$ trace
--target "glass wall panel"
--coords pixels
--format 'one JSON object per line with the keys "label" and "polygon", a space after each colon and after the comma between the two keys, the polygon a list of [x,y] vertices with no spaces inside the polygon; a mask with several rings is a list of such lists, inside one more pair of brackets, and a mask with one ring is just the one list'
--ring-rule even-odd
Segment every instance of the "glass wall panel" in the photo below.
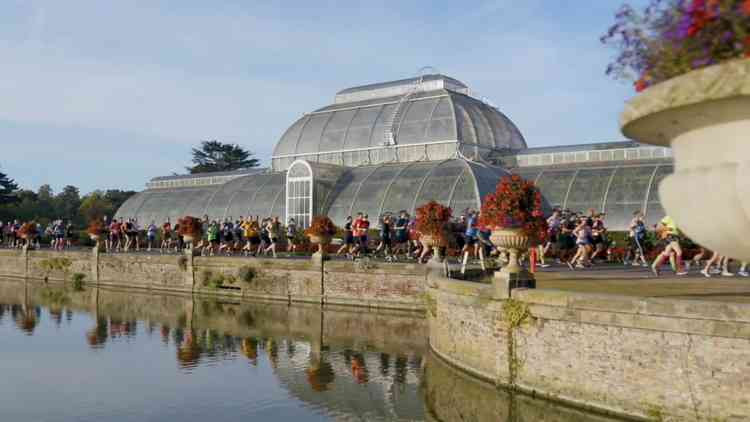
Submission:
{"label": "glass wall panel", "polygon": [[248,177],[241,184],[234,189],[234,194],[228,207],[226,212],[226,216],[236,219],[240,216],[246,217],[252,205],[256,193],[260,187],[270,182],[273,177],[273,175],[271,174]]}
{"label": "glass wall panel", "polygon": [[470,170],[466,169],[461,175],[455,187],[449,206],[452,208],[454,217],[467,213],[469,209],[476,210],[477,206],[477,201],[475,187],[475,183]]}
{"label": "glass wall panel", "polygon": [[365,167],[354,168],[344,173],[334,187],[328,199],[328,206],[327,215],[338,225],[342,225],[347,215],[349,215],[351,206],[360,183],[377,168],[369,166]]}
{"label": "glass wall panel", "polygon": [[413,101],[408,104],[408,108],[405,113],[398,127],[396,142],[400,145],[407,144],[420,143],[425,142],[425,135],[430,116],[438,100],[439,99],[423,100]]}
{"label": "glass wall panel", "polygon": [[454,97],[454,105],[456,112],[456,122],[459,141],[470,144],[477,144],[477,139],[472,121],[466,109],[458,102],[456,102]]}
{"label": "glass wall panel", "polygon": [[427,129],[427,139],[434,140],[455,140],[457,137],[455,131],[455,119],[450,104],[450,99],[447,97],[441,97],[433,113]]}
{"label": "glass wall panel", "polygon": [[375,107],[370,107],[357,109],[355,114],[349,126],[344,143],[344,149],[352,149],[364,147],[368,147],[370,142],[371,132],[373,125],[383,106],[377,106]]}
{"label": "glass wall panel", "polygon": [[565,207],[573,211],[585,212],[589,209],[592,208],[598,212],[602,211],[604,196],[612,175],[615,169],[611,168],[605,169],[583,169],[578,172],[571,186],[570,191]]}
{"label": "glass wall panel", "polygon": [[[397,104],[388,104],[383,107],[382,111],[378,117],[370,138],[369,142],[370,142],[369,146],[381,146],[385,141],[384,133],[385,129],[385,122],[389,120],[392,113],[396,105]],[[372,156],[372,163],[379,163]]]}
{"label": "glass wall panel", "polygon": [[[348,127],[356,111],[357,110],[343,110],[332,113],[333,115],[325,127],[320,143],[320,151],[336,151],[344,148],[344,139]],[[325,161],[330,162],[330,157]]]}
{"label": "glass wall panel", "polygon": [[260,188],[258,190],[254,197],[254,200],[248,204],[249,207],[245,215],[260,216],[261,218],[266,217],[273,217],[278,216],[282,221],[284,217],[284,214],[277,215],[271,213],[276,196],[283,192],[286,178],[284,173],[275,173],[271,175],[271,180]]}
{"label": "glass wall panel", "polygon": [[309,116],[304,116],[296,121],[284,134],[274,150],[274,155],[294,154],[297,143],[302,129]]}
{"label": "glass wall panel", "polygon": [[391,186],[384,202],[383,209],[383,213],[390,212],[395,215],[403,209],[411,213],[411,207],[418,192],[419,187],[426,174],[438,164],[436,163],[423,162],[425,163],[415,163],[404,170],[397,178]]}
{"label": "glass wall panel", "polygon": [[404,166],[402,165],[384,165],[376,170],[364,183],[359,191],[354,203],[353,213],[361,212],[369,214],[370,218],[374,221],[380,215],[380,205],[387,187]]}
{"label": "glass wall panel", "polygon": [[448,205],[450,192],[458,177],[462,174],[466,167],[463,163],[458,160],[451,160],[440,163],[427,178],[417,196],[415,207],[418,207],[432,200]]}
{"label": "glass wall panel", "polygon": [[618,227],[622,228],[626,228],[632,218],[633,211],[643,211],[643,207],[646,194],[655,166],[634,166],[632,167],[621,167],[617,169],[611,184],[606,200],[605,211],[607,214],[606,221],[608,226],[614,228]]}
{"label": "glass wall panel", "polygon": [[562,207],[571,182],[576,170],[544,170],[537,180],[537,185],[550,207]]}
{"label": "glass wall panel", "polygon": [[296,150],[296,154],[309,153],[317,153],[321,138],[322,132],[332,113],[320,113],[311,115],[303,130],[298,144]]}

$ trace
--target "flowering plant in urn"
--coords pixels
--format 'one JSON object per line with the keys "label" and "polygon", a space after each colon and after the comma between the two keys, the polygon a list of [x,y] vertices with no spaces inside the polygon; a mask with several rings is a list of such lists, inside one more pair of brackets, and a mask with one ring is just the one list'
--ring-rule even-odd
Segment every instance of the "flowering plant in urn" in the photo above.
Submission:
{"label": "flowering plant in urn", "polygon": [[546,239],[548,227],[542,211],[542,200],[540,191],[535,187],[534,183],[526,180],[517,175],[503,176],[498,184],[495,192],[487,195],[483,198],[479,222],[483,226],[492,229],[491,241],[497,246],[510,252],[509,271],[518,271],[517,255],[527,249],[530,244],[537,244],[542,242]]}
{"label": "flowering plant in urn", "polygon": [[32,223],[24,223],[18,230],[18,235],[20,238],[30,240],[35,238],[37,233],[37,229],[36,224]]}
{"label": "flowering plant in urn", "polygon": [[201,237],[203,233],[203,229],[201,220],[195,217],[190,216],[186,216],[179,219],[178,222],[179,227],[178,234],[183,237],[186,242],[191,243],[195,239]]}
{"label": "flowering plant in urn", "polygon": [[447,242],[445,230],[447,224],[450,220],[452,216],[452,212],[451,208],[445,206],[433,200],[416,209],[416,230],[421,233],[423,243],[433,246],[441,246]]}
{"label": "flowering plant in urn", "polygon": [[87,232],[89,235],[94,240],[98,239],[104,232],[104,225],[101,220],[95,219],[90,222],[87,229]]}
{"label": "flowering plant in urn", "polygon": [[305,230],[304,234],[310,238],[310,242],[318,245],[318,251],[315,255],[325,256],[326,253],[325,248],[331,241],[331,239],[337,231],[336,227],[329,217],[322,215],[313,217],[310,227]]}

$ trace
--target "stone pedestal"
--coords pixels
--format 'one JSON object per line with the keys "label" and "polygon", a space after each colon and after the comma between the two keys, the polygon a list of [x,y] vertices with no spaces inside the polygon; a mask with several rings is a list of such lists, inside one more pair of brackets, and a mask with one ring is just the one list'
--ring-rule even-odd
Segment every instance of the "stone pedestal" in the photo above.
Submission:
{"label": "stone pedestal", "polygon": [[509,299],[511,296],[511,290],[519,288],[536,288],[536,282],[534,276],[523,268],[516,272],[510,272],[505,269],[495,272],[492,282],[493,289],[493,298],[500,300]]}

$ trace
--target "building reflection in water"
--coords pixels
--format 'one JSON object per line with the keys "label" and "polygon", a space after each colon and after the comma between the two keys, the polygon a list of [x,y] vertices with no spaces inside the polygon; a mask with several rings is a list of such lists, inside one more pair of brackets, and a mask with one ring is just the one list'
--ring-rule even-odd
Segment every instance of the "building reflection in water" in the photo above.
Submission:
{"label": "building reflection in water", "polygon": [[39,328],[45,320],[59,332],[63,318],[69,322],[83,313],[93,320],[85,331],[85,344],[98,353],[118,346],[117,342],[155,342],[174,354],[179,371],[193,376],[195,368],[220,362],[245,361],[254,371],[266,367],[289,394],[312,408],[336,418],[347,419],[353,415],[362,420],[419,420],[432,418],[443,421],[465,420],[514,422],[529,420],[548,420],[545,416],[556,415],[554,421],[607,421],[611,419],[586,414],[545,402],[504,392],[457,371],[430,355],[426,346],[424,319],[417,315],[381,315],[374,317],[367,313],[324,309],[317,307],[291,307],[285,304],[226,303],[215,300],[195,299],[191,296],[164,296],[131,292],[125,293],[96,289],[79,292],[65,291],[43,294],[29,287],[16,296],[0,289],[0,324],[12,327],[29,336],[45,332]]}

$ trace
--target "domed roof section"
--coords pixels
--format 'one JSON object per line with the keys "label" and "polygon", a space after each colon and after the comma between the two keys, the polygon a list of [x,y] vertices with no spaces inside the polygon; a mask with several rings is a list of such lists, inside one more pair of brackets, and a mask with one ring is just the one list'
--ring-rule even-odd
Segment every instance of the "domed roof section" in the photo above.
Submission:
{"label": "domed roof section", "polygon": [[[354,151],[370,151],[384,148],[401,149],[405,147],[438,144],[445,146],[443,155],[428,157],[418,154],[394,159],[392,155],[383,154],[367,160],[367,164],[395,161],[406,162],[424,159],[443,159],[459,150],[465,155],[476,158],[489,156],[492,151],[526,148],[526,144],[519,130],[511,120],[497,109],[470,95],[466,85],[457,80],[441,75],[425,75],[420,82],[418,78],[360,86],[339,91],[333,104],[306,114],[296,121],[284,134],[276,146],[273,154],[275,170],[281,171],[278,159],[285,159],[287,164],[298,158],[317,162],[316,156],[348,153]],[[344,158],[332,158],[325,161],[343,165],[353,165]]]}

